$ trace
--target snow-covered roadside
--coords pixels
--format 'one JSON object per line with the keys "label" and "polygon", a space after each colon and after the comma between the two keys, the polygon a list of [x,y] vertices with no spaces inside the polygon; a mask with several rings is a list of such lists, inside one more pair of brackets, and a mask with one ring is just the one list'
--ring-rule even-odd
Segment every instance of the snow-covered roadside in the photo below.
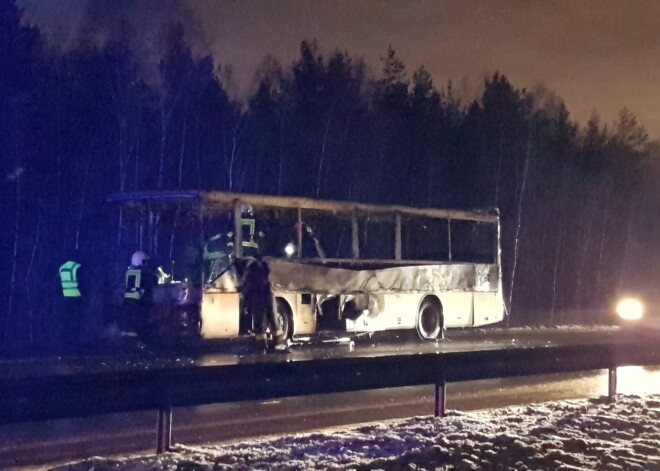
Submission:
{"label": "snow-covered roadside", "polygon": [[305,469],[382,469],[386,470],[415,469],[547,469],[660,470],[660,395],[636,396],[618,395],[615,402],[609,403],[607,398],[557,402],[468,413],[450,411],[446,418],[420,417],[367,425],[327,432],[300,434],[272,439],[253,440],[230,445],[198,447],[175,446],[175,451],[159,456],[152,455],[116,460],[96,458],[54,469],[61,470],[228,470],[261,469],[301,470]]}

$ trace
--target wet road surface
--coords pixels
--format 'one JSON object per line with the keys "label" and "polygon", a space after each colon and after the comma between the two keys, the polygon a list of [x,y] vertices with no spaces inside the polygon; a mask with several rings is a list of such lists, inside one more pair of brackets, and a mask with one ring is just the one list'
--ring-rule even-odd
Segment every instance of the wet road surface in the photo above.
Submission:
{"label": "wet road surface", "polygon": [[[432,351],[459,351],[501,347],[599,343],[622,334],[617,328],[555,330],[533,329],[510,331],[466,331],[450,333],[444,342],[421,344],[403,335],[393,339],[365,338],[310,344],[304,341],[292,346],[291,353],[276,358],[251,351],[248,345],[231,345],[194,352],[144,352],[110,356],[100,355],[81,358],[49,358],[0,363],[0,374],[20,376],[55,370],[60,374],[72,374],[92,368],[122,369],[171,366],[190,367],[260,361],[303,361],[307,358],[368,355],[409,354]],[[173,443],[193,444],[238,440],[267,435],[309,431],[322,428],[432,414],[434,405],[434,386],[421,386],[279,399],[175,409],[173,417]],[[0,426],[0,468],[68,461],[93,456],[153,451],[155,446],[156,411],[143,412]],[[447,405],[448,409],[469,410],[602,395],[607,393],[607,376],[605,370],[565,375],[550,375],[448,384]],[[619,370],[618,392],[630,394],[660,393],[660,368],[625,367]],[[645,330],[627,332],[631,336],[654,335]]]}

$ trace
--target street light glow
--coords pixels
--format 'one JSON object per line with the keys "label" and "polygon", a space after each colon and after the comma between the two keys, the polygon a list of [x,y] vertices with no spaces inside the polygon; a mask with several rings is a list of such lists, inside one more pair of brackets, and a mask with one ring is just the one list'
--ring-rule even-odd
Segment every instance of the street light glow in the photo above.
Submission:
{"label": "street light glow", "polygon": [[624,298],[617,303],[616,311],[620,318],[626,320],[638,320],[642,318],[644,314],[644,307],[642,303],[638,300],[633,298]]}

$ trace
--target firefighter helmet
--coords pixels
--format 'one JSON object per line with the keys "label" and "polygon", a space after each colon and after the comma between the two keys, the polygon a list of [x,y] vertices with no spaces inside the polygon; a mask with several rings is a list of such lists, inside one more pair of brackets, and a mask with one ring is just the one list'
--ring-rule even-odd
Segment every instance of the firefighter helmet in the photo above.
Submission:
{"label": "firefighter helmet", "polygon": [[253,209],[251,205],[247,204],[241,204],[240,208],[242,216],[253,216]]}
{"label": "firefighter helmet", "polygon": [[137,251],[132,255],[131,262],[132,266],[138,267],[141,266],[146,265],[146,264],[149,260],[149,255],[142,251]]}

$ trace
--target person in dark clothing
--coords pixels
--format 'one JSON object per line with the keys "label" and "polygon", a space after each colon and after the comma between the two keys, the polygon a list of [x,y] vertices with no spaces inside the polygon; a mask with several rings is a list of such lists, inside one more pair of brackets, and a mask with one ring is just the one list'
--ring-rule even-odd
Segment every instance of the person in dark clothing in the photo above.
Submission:
{"label": "person in dark clothing", "polygon": [[131,264],[128,268],[125,275],[124,308],[124,312],[123,321],[121,326],[122,330],[129,330],[134,332],[142,339],[146,338],[149,319],[153,305],[153,289],[158,283],[158,275],[154,269],[150,266],[150,258],[145,252],[137,251],[132,256]]}
{"label": "person in dark clothing", "polygon": [[[230,219],[220,221],[218,226],[222,226],[219,231],[205,242],[203,249],[203,258],[207,265],[207,282],[212,282],[217,279],[220,274],[224,273],[231,264],[235,254],[234,243],[234,222],[230,214]],[[264,236],[256,220],[251,206],[246,204],[241,204],[241,253],[243,257],[258,257],[262,254],[260,244]]]}
{"label": "person in dark clothing", "polygon": [[[315,235],[312,229],[307,223],[301,221],[294,224],[294,238],[284,247],[284,253],[287,258],[312,258],[325,259],[325,253],[320,242]],[[300,242],[300,247],[298,247],[298,242]]]}
{"label": "person in dark clothing", "polygon": [[228,246],[230,229],[225,232],[218,232],[207,240],[204,245],[202,254],[205,268],[206,283],[211,283],[217,279],[219,275],[223,273],[231,263],[231,256],[234,248]]}
{"label": "person in dark clothing", "polygon": [[84,272],[78,254],[74,253],[68,260],[59,267],[59,276],[61,287],[62,296],[61,298],[60,339],[62,351],[69,352],[73,351],[78,347],[80,340],[80,334],[84,320],[84,306],[86,291],[84,280]]}
{"label": "person in dark clothing", "polygon": [[[273,347],[277,349],[282,349],[286,347],[286,338],[276,312],[275,303],[269,278],[270,271],[267,263],[252,257],[248,257],[240,261],[237,265],[237,270],[241,278],[242,296],[242,307],[252,317],[254,328],[255,339],[258,343],[266,348]],[[268,335],[269,327],[272,334],[272,346],[269,342]]]}

